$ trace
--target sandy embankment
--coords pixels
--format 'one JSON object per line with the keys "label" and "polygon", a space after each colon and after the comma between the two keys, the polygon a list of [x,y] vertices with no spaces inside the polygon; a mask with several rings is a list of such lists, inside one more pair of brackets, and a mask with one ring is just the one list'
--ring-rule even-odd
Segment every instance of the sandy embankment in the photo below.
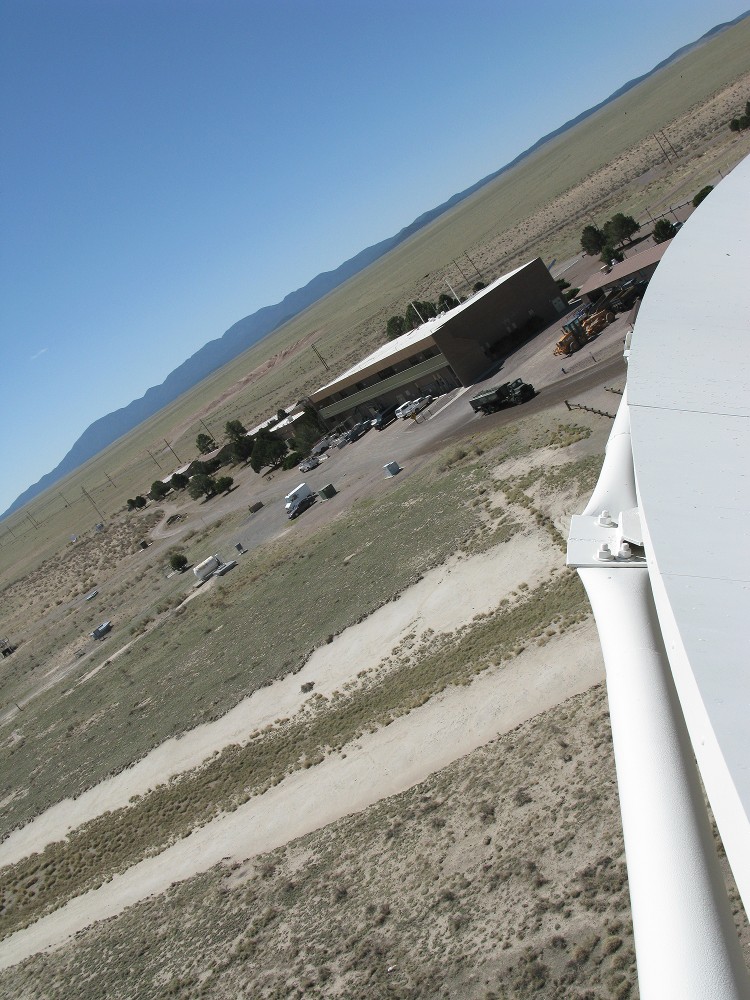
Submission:
{"label": "sandy embankment", "polygon": [[601,681],[605,673],[593,621],[552,639],[543,647],[533,646],[507,665],[488,670],[467,686],[448,689],[422,707],[348,746],[346,756],[335,754],[313,768],[295,772],[277,786],[200,829],[158,856],[143,862],[4,941],[0,947],[0,969],[8,967],[37,952],[63,945],[71,936],[95,922],[113,916],[147,896],[165,891],[174,882],[189,878],[223,860],[243,860],[264,853],[410,787],[460,757],[549,708]]}
{"label": "sandy embankment", "polygon": [[126,806],[132,796],[141,795],[174,776],[196,767],[228,745],[246,742],[251,734],[276,721],[294,716],[311,696],[301,693],[301,683],[314,680],[316,693],[328,697],[363,671],[371,671],[389,656],[409,633],[418,637],[429,629],[448,633],[470,622],[475,615],[491,611],[523,581],[532,588],[546,578],[559,560],[559,554],[534,535],[518,535],[506,543],[477,556],[451,558],[446,564],[427,573],[421,581],[356,626],[347,629],[330,644],[317,650],[298,674],[287,676],[270,686],[256,691],[218,721],[197,727],[181,738],[166,741],[134,766],[73,799],[65,799],[10,836],[0,846],[0,865],[8,865],[62,838],[74,828],[106,812]]}
{"label": "sandy embankment", "polygon": [[[75,933],[226,859],[243,860],[257,856],[408,788],[490,740],[600,681],[604,675],[600,649],[593,622],[553,637],[543,646],[533,645],[509,663],[487,670],[468,685],[451,688],[389,725],[361,737],[314,767],[294,772],[276,786],[194,832],[158,856],[142,862],[0,944],[0,968],[8,967],[39,951],[62,946]],[[326,697],[367,680],[368,673],[389,668],[385,662],[407,638],[416,644],[422,636],[450,632],[497,608],[501,600],[525,583],[533,589],[559,566],[559,552],[536,534],[518,534],[509,542],[474,557],[457,555],[384,607],[313,654],[300,672],[258,691],[217,722],[199,727],[179,740],[169,740],[134,767],[73,800],[59,803],[0,846],[0,864],[7,864],[63,836],[74,827],[199,764],[228,744],[241,742],[270,723],[291,717],[303,710],[308,699],[300,685],[313,680],[315,693]]]}

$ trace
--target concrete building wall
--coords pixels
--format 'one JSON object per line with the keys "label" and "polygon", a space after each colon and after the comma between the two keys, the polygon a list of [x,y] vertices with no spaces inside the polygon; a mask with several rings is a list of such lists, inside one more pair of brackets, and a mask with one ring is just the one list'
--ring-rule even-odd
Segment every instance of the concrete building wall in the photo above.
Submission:
{"label": "concrete building wall", "polygon": [[490,286],[450,313],[432,336],[463,385],[468,385],[483,373],[492,363],[530,335],[558,318],[566,309],[558,287],[542,260],[538,258],[499,282]]}
{"label": "concrete building wall", "polygon": [[320,408],[321,415],[325,420],[344,419],[350,416],[357,419],[373,416],[386,406],[430,393],[434,395],[444,392],[460,384],[442,354],[436,356],[339,399],[325,403]]}

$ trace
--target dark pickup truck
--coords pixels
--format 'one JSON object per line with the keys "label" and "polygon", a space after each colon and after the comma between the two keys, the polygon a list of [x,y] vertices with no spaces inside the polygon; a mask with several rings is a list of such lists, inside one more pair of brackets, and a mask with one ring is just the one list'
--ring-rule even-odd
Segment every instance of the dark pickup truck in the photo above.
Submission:
{"label": "dark pickup truck", "polygon": [[536,393],[533,386],[519,378],[512,382],[508,382],[485,389],[469,400],[470,405],[475,412],[491,413],[504,408],[521,404],[534,397]]}

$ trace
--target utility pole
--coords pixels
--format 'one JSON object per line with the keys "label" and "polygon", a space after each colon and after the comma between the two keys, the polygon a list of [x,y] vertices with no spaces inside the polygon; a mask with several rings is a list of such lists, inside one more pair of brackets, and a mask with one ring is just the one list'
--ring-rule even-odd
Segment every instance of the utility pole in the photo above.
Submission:
{"label": "utility pole", "polygon": [[484,282],[484,277],[480,271],[479,271],[474,262],[464,250],[464,254],[467,258],[478,275],[481,281]]}
{"label": "utility pole", "polygon": [[426,322],[420,313],[413,301],[411,301],[410,304],[419,318],[422,324]]}
{"label": "utility pole", "polygon": [[211,439],[214,440],[214,437],[210,429],[204,421],[200,418],[199,417],[199,422],[203,427]]}
{"label": "utility pole", "polygon": [[27,512],[27,516],[33,526],[38,529],[39,525],[34,519],[30,513],[31,512]]}
{"label": "utility pole", "polygon": [[167,447],[172,453],[180,464],[181,460],[169,443],[168,443],[166,439],[163,439]]}
{"label": "utility pole", "polygon": [[104,472],[105,476],[110,483],[113,487],[116,487],[116,485],[111,478],[108,473]]}
{"label": "utility pole", "polygon": [[661,130],[661,135],[672,151],[676,159],[678,157],[678,153],[674,148],[671,142],[664,131],[665,130]]}
{"label": "utility pole", "polygon": [[82,492],[92,504],[94,508],[97,512],[102,520],[104,520],[104,516],[92,497],[82,485]]}
{"label": "utility pole", "polygon": [[462,275],[462,276],[467,283],[469,283],[469,280],[455,259],[453,259],[453,262]]}
{"label": "utility pole", "polygon": [[664,146],[660,140],[658,135],[654,134],[654,137],[659,145],[665,157],[670,164],[672,162]]}
{"label": "utility pole", "polygon": [[147,452],[151,458],[160,470],[162,470],[162,467],[152,453],[147,449],[146,450]]}
{"label": "utility pole", "polygon": [[447,279],[445,279],[445,283],[449,288],[457,304],[460,304],[461,300]]}
{"label": "utility pole", "polygon": [[324,367],[326,371],[330,371],[330,367],[318,350],[315,345],[311,345],[311,348],[318,358]]}

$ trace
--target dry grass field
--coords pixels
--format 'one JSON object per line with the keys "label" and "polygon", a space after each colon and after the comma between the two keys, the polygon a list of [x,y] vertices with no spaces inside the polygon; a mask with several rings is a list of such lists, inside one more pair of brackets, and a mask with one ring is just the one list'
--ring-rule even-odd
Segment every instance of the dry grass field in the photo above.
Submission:
{"label": "dry grass field", "polygon": [[[339,370],[381,340],[386,318],[411,298],[437,297],[452,258],[464,250],[492,277],[530,256],[564,260],[577,254],[581,227],[621,209],[644,219],[680,203],[750,152],[750,135],[730,133],[725,123],[749,96],[750,21],[711,42],[504,176],[179,400],[15,516],[0,534],[1,628],[19,647],[0,667],[0,994],[9,998],[303,997],[636,998],[638,993],[624,858],[601,657],[585,594],[563,556],[568,523],[595,483],[611,421],[550,403],[474,421],[448,443],[412,444],[404,474],[353,487],[290,526],[268,510],[249,516],[247,499],[281,493],[280,483],[238,468],[236,492],[206,504],[173,500],[128,514],[123,502],[172,469],[162,438],[191,457],[199,416],[218,428],[237,416],[249,426],[323,380],[311,343]],[[251,550],[231,573],[196,590],[192,574],[169,574],[168,557],[177,548],[193,563],[256,530]],[[728,870],[727,882],[745,955],[750,956],[750,930]],[[674,163],[657,162],[652,132],[664,128],[679,155]],[[112,633],[99,644],[87,634],[105,618],[113,621]],[[183,521],[166,525],[179,506]]]}
{"label": "dry grass field", "polygon": [[[524,661],[533,674],[562,657],[570,674],[596,637],[581,631],[590,614],[576,574],[560,569],[565,523],[595,482],[609,422],[584,414],[573,424],[544,413],[511,424],[477,430],[463,444],[450,446],[378,500],[361,501],[313,534],[271,542],[219,584],[163,615],[119,657],[78,662],[57,683],[33,699],[3,727],[7,751],[1,770],[6,834],[62,798],[101,788],[102,807],[84,823],[49,834],[34,852],[15,847],[16,858],[4,864],[0,908],[0,966],[14,931],[46,935],[45,913],[66,921],[66,901],[91,898],[89,923],[104,905],[121,897],[120,881],[156,858],[164,887],[156,893],[145,874],[136,907],[92,928],[60,951],[0,973],[2,996],[63,996],[73,980],[79,995],[138,996],[388,996],[560,996],[636,996],[627,890],[604,694],[598,686],[533,717],[477,750],[395,797],[376,790],[385,773],[399,766],[401,740],[390,747],[368,810],[287,842],[282,829],[274,847],[245,864],[246,849],[221,831],[228,818],[238,815],[291,781],[314,814],[318,773],[337,761],[344,775],[362,758],[375,760],[375,740],[401,722],[418,730],[443,699],[455,715],[476,684],[497,685]],[[497,567],[493,601],[456,628],[420,629],[420,598],[408,629],[389,642],[383,631],[371,657],[346,655],[336,687],[326,690],[320,675],[297,684],[307,696],[291,707],[280,697],[275,715],[174,777],[154,775],[117,809],[106,807],[107,775],[128,778],[129,765],[176,733],[187,746],[198,723],[220,719],[255,689],[273,692],[304,667],[313,650],[342,642],[375,611],[411,601],[420,579],[455,559],[466,564],[489,556]],[[544,555],[541,562],[525,557],[519,576],[511,573],[511,552],[521,542]],[[198,833],[203,827],[227,864],[206,864]],[[294,588],[301,569],[316,587]],[[742,936],[749,941],[742,910],[734,899]]]}

